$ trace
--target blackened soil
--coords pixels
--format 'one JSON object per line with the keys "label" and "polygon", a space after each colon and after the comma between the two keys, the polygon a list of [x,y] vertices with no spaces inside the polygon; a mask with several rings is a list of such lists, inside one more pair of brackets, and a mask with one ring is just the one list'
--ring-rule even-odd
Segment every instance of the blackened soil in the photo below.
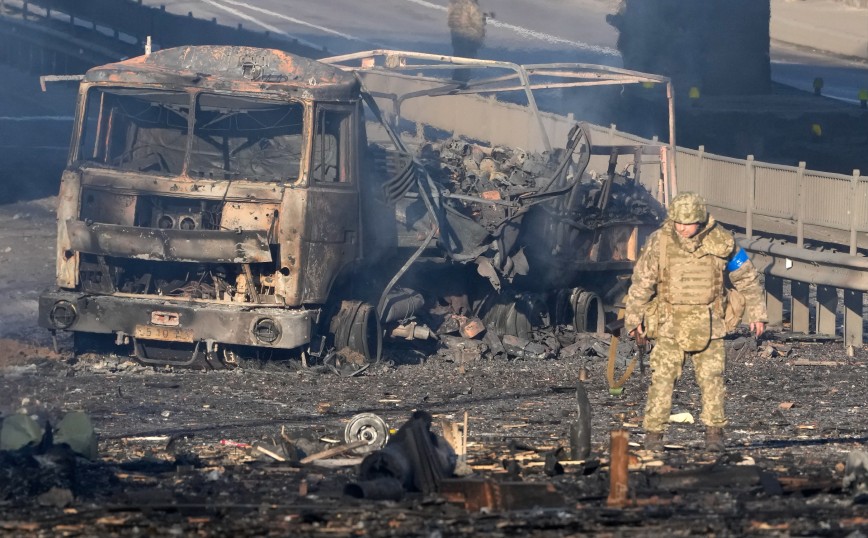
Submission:
{"label": "blackened soil", "polygon": [[[4,416],[21,411],[54,424],[69,410],[83,410],[91,416],[99,437],[99,459],[89,462],[55,451],[34,458],[21,453],[0,453],[0,532],[14,536],[257,535],[563,535],[587,533],[613,535],[749,535],[862,536],[868,532],[868,508],[864,494],[841,488],[848,453],[867,449],[868,351],[861,349],[848,358],[840,342],[793,341],[780,332],[755,347],[749,338],[731,341],[727,371],[729,429],[724,457],[704,453],[699,397],[690,366],[678,382],[673,413],[689,412],[698,424],[672,424],[665,454],[659,458],[641,450],[641,419],[648,376],[637,369],[620,397],[609,395],[605,358],[575,356],[546,360],[474,360],[462,364],[392,344],[384,362],[355,377],[341,377],[324,368],[299,369],[298,364],[248,362],[235,370],[193,371],[146,368],[121,357],[108,355],[72,360],[69,339],[60,337],[56,354],[48,334],[35,327],[33,300],[52,277],[53,216],[42,203],[0,206],[0,258],[4,264],[0,290],[5,298],[0,365],[0,411]],[[523,511],[470,512],[435,495],[408,494],[401,502],[353,500],[343,495],[343,486],[356,477],[357,467],[331,468],[278,462],[232,443],[278,445],[283,435],[310,453],[330,445],[324,440],[340,440],[347,420],[359,412],[373,412],[397,428],[418,408],[442,418],[460,420],[469,413],[469,461],[478,477],[552,483],[564,499],[562,506]],[[562,462],[566,473],[551,477],[543,473],[546,454],[568,444],[569,426],[576,416],[575,385],[582,367],[588,369],[587,390],[593,408],[592,461],[581,464]],[[609,431],[626,428],[631,439],[630,508],[607,508]],[[704,468],[711,474],[693,486],[661,486],[676,472]],[[738,480],[744,473],[738,463],[753,463],[762,481]]]}
{"label": "blackened soil", "polygon": [[[0,405],[7,412],[22,410],[55,423],[66,410],[82,409],[91,415],[99,434],[100,460],[73,463],[69,481],[63,473],[7,477],[0,529],[22,535],[65,533],[112,535],[204,533],[222,535],[294,534],[449,535],[469,533],[558,535],[579,532],[652,535],[665,532],[715,534],[847,535],[868,525],[868,508],[854,492],[841,490],[843,463],[851,450],[864,449],[868,435],[866,420],[866,352],[847,359],[839,343],[794,345],[787,356],[764,358],[751,350],[730,361],[727,374],[730,424],[726,456],[717,465],[725,469],[748,457],[781,484],[780,490],[759,484],[661,489],[654,482],[658,475],[713,463],[717,457],[702,452],[702,430],[698,424],[672,425],[662,465],[636,446],[630,479],[632,496],[646,507],[608,508],[608,431],[622,427],[631,432],[631,440],[641,442],[639,423],[648,375],[631,377],[622,396],[609,396],[603,359],[578,357],[541,361],[476,361],[463,366],[440,359],[393,357],[403,363],[374,365],[361,376],[348,378],[275,364],[247,364],[233,371],[164,371],[140,366],[118,357],[102,357],[76,362],[32,356],[30,361],[3,368]],[[398,426],[417,408],[457,420],[469,413],[470,462],[478,476],[553,483],[566,499],[564,506],[530,512],[470,513],[435,496],[409,495],[401,502],[354,500],[342,495],[343,485],[355,478],[356,467],[338,469],[284,464],[220,442],[277,444],[282,434],[291,439],[307,438],[312,448],[322,438],[340,439],[347,420],[357,412],[376,412],[391,426]],[[576,414],[574,387],[580,367],[588,369],[586,385],[593,408],[593,456],[601,466],[564,464],[565,474],[550,478],[542,473],[545,453],[568,444],[567,431]],[[677,387],[674,412],[700,413],[698,395],[689,367]],[[74,493],[70,504],[37,496],[53,485]],[[503,460],[516,460],[518,476],[505,473]],[[802,365],[802,360],[833,361],[835,366]]]}

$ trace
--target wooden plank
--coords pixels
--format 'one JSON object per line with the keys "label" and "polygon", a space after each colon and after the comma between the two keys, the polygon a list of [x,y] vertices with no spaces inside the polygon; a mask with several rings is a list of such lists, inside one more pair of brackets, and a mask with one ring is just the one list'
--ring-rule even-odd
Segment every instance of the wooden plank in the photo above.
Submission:
{"label": "wooden plank", "polygon": [[634,226],[628,240],[626,248],[627,259],[631,261],[636,261],[638,258],[639,250],[638,233],[639,231],[638,226]]}
{"label": "wooden plank", "polygon": [[611,432],[610,453],[610,489],[607,501],[607,505],[611,507],[622,507],[627,504],[628,492],[628,466],[629,462],[628,451],[628,441],[629,433],[625,430],[614,430]]}

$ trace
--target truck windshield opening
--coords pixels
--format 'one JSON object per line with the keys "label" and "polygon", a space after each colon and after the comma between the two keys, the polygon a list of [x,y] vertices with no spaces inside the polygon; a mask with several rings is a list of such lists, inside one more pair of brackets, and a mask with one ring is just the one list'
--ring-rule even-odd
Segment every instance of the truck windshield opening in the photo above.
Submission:
{"label": "truck windshield opening", "polygon": [[[301,103],[209,94],[192,95],[183,92],[116,88],[93,88],[89,93],[78,154],[78,162],[123,170],[156,175],[177,176],[185,173],[195,178],[293,182],[299,178],[304,145],[303,130],[304,107]],[[191,123],[193,136],[187,151]]]}

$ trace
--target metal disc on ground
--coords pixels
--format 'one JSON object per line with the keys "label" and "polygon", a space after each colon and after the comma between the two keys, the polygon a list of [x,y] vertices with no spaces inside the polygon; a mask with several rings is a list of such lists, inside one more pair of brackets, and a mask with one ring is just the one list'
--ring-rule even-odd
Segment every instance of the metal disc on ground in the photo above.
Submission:
{"label": "metal disc on ground", "polygon": [[383,419],[377,415],[372,413],[362,413],[353,416],[345,427],[344,436],[344,441],[347,443],[363,440],[368,442],[368,444],[353,450],[352,452],[358,455],[368,454],[384,447],[388,441],[389,437],[389,428]]}

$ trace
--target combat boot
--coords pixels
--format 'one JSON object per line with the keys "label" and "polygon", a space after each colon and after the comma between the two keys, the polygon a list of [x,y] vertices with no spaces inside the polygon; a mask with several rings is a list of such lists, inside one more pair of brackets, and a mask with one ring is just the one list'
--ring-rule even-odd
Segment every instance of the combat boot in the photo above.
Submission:
{"label": "combat boot", "polygon": [[705,449],[709,452],[724,452],[724,431],[722,427],[712,427],[710,426],[706,428],[705,437]]}
{"label": "combat boot", "polygon": [[644,445],[646,450],[654,452],[659,452],[663,451],[664,447],[663,439],[664,435],[663,432],[656,432],[648,431],[645,435],[645,441]]}

